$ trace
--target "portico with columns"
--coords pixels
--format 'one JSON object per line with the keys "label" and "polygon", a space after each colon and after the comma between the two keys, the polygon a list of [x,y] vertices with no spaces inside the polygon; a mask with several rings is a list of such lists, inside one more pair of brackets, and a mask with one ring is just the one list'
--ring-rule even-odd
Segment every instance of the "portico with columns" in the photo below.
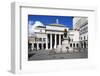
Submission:
{"label": "portico with columns", "polygon": [[[49,50],[56,49],[59,44],[60,46],[62,41],[61,36],[63,37],[63,34],[59,34],[55,33],[56,34],[52,33],[48,33],[50,34],[47,34],[46,41],[46,50]],[[48,37],[48,35],[49,35],[49,36]]]}
{"label": "portico with columns", "polygon": [[[43,50],[41,49],[49,50],[56,49],[59,44],[59,48],[60,47],[62,42],[64,32],[64,28],[65,29],[69,30],[68,29],[67,27],[64,27],[64,25],[56,24],[53,24],[46,26],[44,30],[45,30],[45,33],[40,32],[36,33],[35,34],[35,35],[37,39],[36,40],[34,36],[32,41],[32,39],[30,39],[28,40],[32,42],[29,42],[33,45],[31,45],[32,47],[32,51],[35,47],[37,51],[38,50]],[[45,39],[44,41],[42,40]],[[40,39],[41,38],[43,39]],[[40,42],[40,40],[41,40],[41,41]],[[44,46],[44,44],[45,44],[45,45]],[[45,48],[44,49],[44,47],[45,47]]]}

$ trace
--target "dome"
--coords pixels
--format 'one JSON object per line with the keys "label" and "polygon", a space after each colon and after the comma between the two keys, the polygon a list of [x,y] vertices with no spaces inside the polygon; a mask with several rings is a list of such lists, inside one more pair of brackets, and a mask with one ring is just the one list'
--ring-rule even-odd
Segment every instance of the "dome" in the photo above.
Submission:
{"label": "dome", "polygon": [[54,26],[65,27],[64,25],[60,24],[51,24],[48,26]]}

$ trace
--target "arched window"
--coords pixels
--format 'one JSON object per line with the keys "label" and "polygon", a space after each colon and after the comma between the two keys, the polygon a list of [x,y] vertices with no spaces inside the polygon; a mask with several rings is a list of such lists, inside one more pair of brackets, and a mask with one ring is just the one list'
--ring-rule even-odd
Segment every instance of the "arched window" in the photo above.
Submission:
{"label": "arched window", "polygon": [[76,44],[77,48],[79,47],[78,43]]}
{"label": "arched window", "polygon": [[34,43],[34,47],[36,50],[37,46],[37,45],[38,44]]}
{"label": "arched window", "polygon": [[86,48],[86,42],[84,42],[84,48]]}
{"label": "arched window", "polygon": [[39,49],[42,49],[42,45],[43,44],[39,43]]}
{"label": "arched window", "polygon": [[72,43],[71,42],[70,47],[72,47]]}
{"label": "arched window", "polygon": [[81,48],[83,48],[83,43],[81,43]]}
{"label": "arched window", "polygon": [[46,44],[44,42],[43,47],[44,50],[46,48]]}

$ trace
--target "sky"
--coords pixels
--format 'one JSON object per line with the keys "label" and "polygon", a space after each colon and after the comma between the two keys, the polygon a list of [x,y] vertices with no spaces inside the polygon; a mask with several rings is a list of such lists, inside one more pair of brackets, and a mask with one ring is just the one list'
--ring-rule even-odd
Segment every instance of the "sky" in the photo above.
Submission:
{"label": "sky", "polygon": [[50,24],[56,23],[58,21],[59,24],[63,24],[64,25],[70,29],[72,29],[73,25],[73,17],[71,16],[58,16],[44,15],[28,15],[28,21],[29,25],[34,25],[36,21],[39,21],[46,26]]}

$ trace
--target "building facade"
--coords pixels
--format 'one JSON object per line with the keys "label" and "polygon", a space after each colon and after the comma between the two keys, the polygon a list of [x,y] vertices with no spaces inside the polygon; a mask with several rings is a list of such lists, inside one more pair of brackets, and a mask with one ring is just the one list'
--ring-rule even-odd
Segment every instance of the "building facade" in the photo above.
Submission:
{"label": "building facade", "polygon": [[86,17],[74,17],[73,20],[73,27],[75,30],[79,30],[79,36],[80,48],[88,48],[88,18]]}
{"label": "building facade", "polygon": [[41,25],[43,26],[37,26],[34,28],[35,32],[34,30],[34,35],[29,36],[28,39],[29,48],[31,48],[31,50],[50,50],[55,49],[53,50],[57,49],[61,49],[59,48],[61,47],[64,35],[64,30],[66,29],[68,33],[69,38],[69,42],[70,48],[78,48],[79,46],[79,31],[77,30],[71,30],[67,27],[63,26],[65,25],[60,24],[57,22],[56,24],[52,24],[45,26]]}

